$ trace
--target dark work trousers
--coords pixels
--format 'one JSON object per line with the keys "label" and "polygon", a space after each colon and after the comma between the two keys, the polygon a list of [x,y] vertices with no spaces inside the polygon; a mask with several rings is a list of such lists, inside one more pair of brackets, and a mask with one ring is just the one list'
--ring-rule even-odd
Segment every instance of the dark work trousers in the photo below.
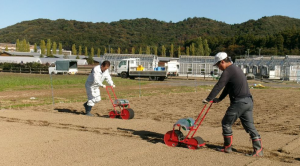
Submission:
{"label": "dark work trousers", "polygon": [[239,99],[231,102],[231,103],[227,110],[225,115],[222,120],[222,123],[223,135],[227,136],[232,135],[232,127],[233,123],[238,119],[236,118],[240,118],[242,124],[245,130],[249,134],[252,139],[259,138],[260,138],[260,136],[256,129],[254,125],[253,114],[252,109],[253,111],[253,102],[252,97],[244,97],[246,98]]}

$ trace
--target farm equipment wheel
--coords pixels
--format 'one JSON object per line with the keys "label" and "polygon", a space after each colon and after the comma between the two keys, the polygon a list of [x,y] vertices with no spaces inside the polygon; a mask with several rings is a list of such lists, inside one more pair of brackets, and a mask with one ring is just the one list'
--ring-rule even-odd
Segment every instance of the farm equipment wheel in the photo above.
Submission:
{"label": "farm equipment wheel", "polygon": [[112,118],[117,118],[121,115],[119,115],[119,111],[110,111],[109,113],[109,117]]}
{"label": "farm equipment wheel", "polygon": [[174,134],[173,131],[173,130],[169,131],[164,135],[164,142],[167,146],[176,147],[178,145],[179,141],[183,139],[184,137],[182,132],[178,130],[174,130]]}
{"label": "farm equipment wheel", "polygon": [[187,147],[190,149],[194,150],[199,148],[203,146],[204,146],[204,142],[202,138],[200,137],[193,137],[195,138],[190,138],[188,142],[187,143]]}
{"label": "farm equipment wheel", "polygon": [[127,78],[127,73],[126,72],[122,72],[121,74],[121,78]]}
{"label": "farm equipment wheel", "polygon": [[134,111],[132,109],[128,108],[126,109],[124,109],[122,110],[120,115],[122,119],[126,120],[131,119],[134,117]]}

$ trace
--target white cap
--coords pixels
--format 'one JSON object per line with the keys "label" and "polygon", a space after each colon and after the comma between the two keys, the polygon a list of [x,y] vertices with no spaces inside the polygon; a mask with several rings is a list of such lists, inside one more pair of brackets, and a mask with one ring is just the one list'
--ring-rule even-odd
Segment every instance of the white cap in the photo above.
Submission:
{"label": "white cap", "polygon": [[226,57],[227,59],[227,53],[223,52],[220,52],[216,54],[215,57],[214,66],[220,61],[225,59]]}

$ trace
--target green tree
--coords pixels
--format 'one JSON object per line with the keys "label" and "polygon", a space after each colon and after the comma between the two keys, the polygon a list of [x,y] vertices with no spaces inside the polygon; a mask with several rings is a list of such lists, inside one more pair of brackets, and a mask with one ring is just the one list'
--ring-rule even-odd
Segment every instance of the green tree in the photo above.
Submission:
{"label": "green tree", "polygon": [[139,54],[142,54],[142,47],[140,47],[139,50]]}
{"label": "green tree", "polygon": [[276,44],[279,51],[283,51],[284,45],[283,46],[284,42],[284,39],[282,35],[281,34],[277,36],[276,39]]}
{"label": "green tree", "polygon": [[154,46],[154,55],[157,55],[158,54],[157,50],[158,52],[157,47],[158,46]]}
{"label": "green tree", "polygon": [[85,54],[83,55],[88,56],[88,50],[86,46],[85,47]]}
{"label": "green tree", "polygon": [[16,44],[16,51],[20,51],[20,43],[19,39],[17,39]]}
{"label": "green tree", "polygon": [[181,47],[179,45],[178,50],[178,57],[180,57],[181,53]]}
{"label": "green tree", "polygon": [[204,45],[204,56],[209,56],[211,52],[211,49],[210,49],[206,38],[204,41],[203,47]]}
{"label": "green tree", "polygon": [[87,60],[88,64],[93,64],[94,62],[92,54],[89,55]]}
{"label": "green tree", "polygon": [[200,55],[203,56],[204,54],[203,44],[202,39],[203,38],[199,37],[198,36],[197,41],[196,45],[197,43],[196,55]]}
{"label": "green tree", "polygon": [[110,48],[110,53],[114,53],[114,49],[112,48]]}
{"label": "green tree", "polygon": [[192,43],[190,48],[191,50],[192,55],[196,55],[195,52],[195,45],[196,44]]}
{"label": "green tree", "polygon": [[82,55],[82,46],[80,44],[79,49],[78,55]]}
{"label": "green tree", "polygon": [[189,55],[190,49],[188,45],[186,48],[186,55]]}
{"label": "green tree", "polygon": [[26,52],[27,50],[27,41],[24,39],[23,38],[20,50],[22,52]]}
{"label": "green tree", "polygon": [[51,52],[51,48],[52,44],[50,39],[47,39],[47,56],[52,56]]}
{"label": "green tree", "polygon": [[54,42],[53,41],[52,50],[53,55],[57,54],[56,53],[57,48],[57,44],[58,43]]}
{"label": "green tree", "polygon": [[44,40],[41,40],[40,44],[41,54],[44,55],[46,54],[45,49],[46,49],[46,45]]}
{"label": "green tree", "polygon": [[151,46],[147,46],[146,49],[146,54],[151,54],[150,47]]}
{"label": "green tree", "polygon": [[175,45],[171,44],[170,55],[170,57],[173,57],[174,55],[174,46]]}
{"label": "green tree", "polygon": [[72,46],[72,53],[73,55],[77,55],[76,45],[74,43]]}
{"label": "green tree", "polygon": [[125,54],[128,54],[128,49],[126,47],[125,52]]}
{"label": "green tree", "polygon": [[166,55],[166,49],[164,45],[162,45],[162,57],[165,57]]}
{"label": "green tree", "polygon": [[59,43],[59,55],[62,55],[62,43]]}
{"label": "green tree", "polygon": [[34,52],[37,52],[37,44],[35,42],[34,47]]}
{"label": "green tree", "polygon": [[79,54],[78,56],[77,54],[76,59],[80,59]]}
{"label": "green tree", "polygon": [[6,44],[5,51],[8,51],[8,46]]}
{"label": "green tree", "polygon": [[100,57],[100,55],[101,49],[99,47],[97,50],[97,56]]}
{"label": "green tree", "polygon": [[27,46],[27,47],[26,51],[29,52],[30,52],[30,43],[28,42],[26,46]]}
{"label": "green tree", "polygon": [[91,55],[93,58],[95,54],[94,53],[94,48],[92,46],[91,51]]}
{"label": "green tree", "polygon": [[135,54],[135,47],[132,47],[131,52],[131,54]]}
{"label": "green tree", "polygon": [[105,54],[107,54],[107,48],[105,46],[104,53]]}
{"label": "green tree", "polygon": [[118,52],[117,50],[118,54],[121,54],[121,50],[119,46],[118,48]]}

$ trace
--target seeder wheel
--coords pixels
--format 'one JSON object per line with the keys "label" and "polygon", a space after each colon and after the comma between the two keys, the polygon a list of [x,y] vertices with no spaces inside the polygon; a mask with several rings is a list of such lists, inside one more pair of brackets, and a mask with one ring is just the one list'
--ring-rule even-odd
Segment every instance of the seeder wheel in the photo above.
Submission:
{"label": "seeder wheel", "polygon": [[112,118],[117,118],[121,115],[119,115],[119,111],[110,111],[109,113],[109,117]]}
{"label": "seeder wheel", "polygon": [[204,140],[200,137],[193,137],[195,138],[190,138],[188,142],[186,143],[188,148],[194,150],[199,148],[205,145]]}
{"label": "seeder wheel", "polygon": [[167,146],[176,147],[181,139],[185,138],[184,137],[182,132],[178,130],[174,130],[174,134],[173,131],[173,130],[169,131],[164,135],[164,141]]}
{"label": "seeder wheel", "polygon": [[122,119],[126,120],[131,119],[134,117],[134,111],[132,109],[128,108],[122,110],[120,115]]}

